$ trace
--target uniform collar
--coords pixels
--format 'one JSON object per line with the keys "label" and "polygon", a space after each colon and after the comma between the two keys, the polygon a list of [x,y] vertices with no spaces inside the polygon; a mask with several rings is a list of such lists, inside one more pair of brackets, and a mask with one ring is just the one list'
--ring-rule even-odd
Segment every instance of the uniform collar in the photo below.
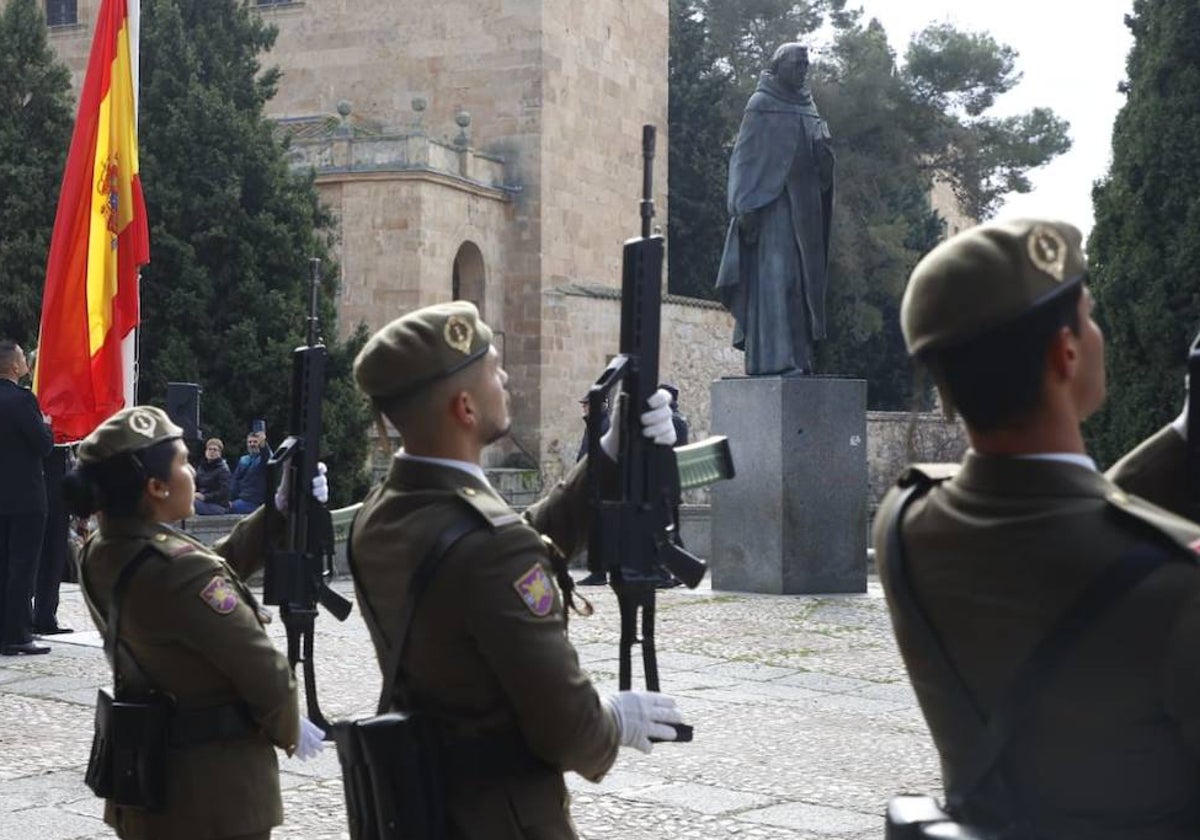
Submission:
{"label": "uniform collar", "polygon": [[1074,464],[1093,471],[1098,471],[1094,460],[1086,454],[1062,452],[1047,452],[1012,456],[1018,459],[1048,461]]}
{"label": "uniform collar", "polygon": [[986,455],[969,450],[953,482],[965,490],[1000,495],[1024,497],[1051,496],[1078,496],[1106,498],[1116,487],[1097,471],[1078,462],[1068,462],[1060,459],[1026,458]]}
{"label": "uniform collar", "polygon": [[397,453],[390,467],[386,483],[391,485],[443,490],[454,492],[463,487],[494,494],[494,490],[483,475],[482,469],[476,465],[478,472],[465,468],[468,465],[464,462],[407,455],[401,451]]}
{"label": "uniform collar", "polygon": [[414,455],[406,452],[404,449],[400,449],[395,456],[397,460],[405,460],[454,469],[463,471],[474,477],[485,486],[491,487],[482,468],[479,464],[458,460]]}
{"label": "uniform collar", "polygon": [[135,516],[127,517],[112,517],[104,516],[100,522],[99,533],[103,538],[126,537],[152,537],[159,533],[175,535],[177,533],[170,525]]}

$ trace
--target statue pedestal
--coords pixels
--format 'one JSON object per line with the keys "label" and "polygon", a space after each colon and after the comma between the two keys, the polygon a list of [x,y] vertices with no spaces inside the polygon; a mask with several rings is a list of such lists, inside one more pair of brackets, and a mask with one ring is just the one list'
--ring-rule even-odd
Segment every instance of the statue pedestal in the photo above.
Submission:
{"label": "statue pedestal", "polygon": [[729,437],[737,477],[712,486],[712,539],[710,565],[713,589],[774,594],[853,593],[866,591],[867,496],[866,381],[853,379],[766,376],[723,378],[712,385],[712,432]]}

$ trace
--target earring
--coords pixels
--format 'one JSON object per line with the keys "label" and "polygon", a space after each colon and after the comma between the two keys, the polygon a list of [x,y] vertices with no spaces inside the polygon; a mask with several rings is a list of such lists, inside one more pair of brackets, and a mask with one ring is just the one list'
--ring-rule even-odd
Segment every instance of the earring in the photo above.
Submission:
{"label": "earring", "polygon": [[169,490],[165,490],[163,495],[163,499],[170,496],[170,492]]}

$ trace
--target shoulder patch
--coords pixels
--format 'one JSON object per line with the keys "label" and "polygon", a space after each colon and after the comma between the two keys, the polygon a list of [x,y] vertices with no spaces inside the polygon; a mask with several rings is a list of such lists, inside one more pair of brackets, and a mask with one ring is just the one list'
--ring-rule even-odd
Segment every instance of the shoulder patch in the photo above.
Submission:
{"label": "shoulder patch", "polygon": [[474,487],[464,486],[458,488],[456,492],[458,497],[478,512],[489,524],[494,529],[520,521],[520,516],[505,502],[493,493],[480,490]]}
{"label": "shoulder patch", "polygon": [[200,598],[215,612],[220,615],[226,615],[233,612],[239,602],[236,588],[224,576],[216,575],[198,593]]}
{"label": "shoulder patch", "polygon": [[554,599],[554,588],[541,563],[535,563],[527,572],[513,582],[513,586],[525,605],[535,616],[543,617],[549,614],[552,608]]}

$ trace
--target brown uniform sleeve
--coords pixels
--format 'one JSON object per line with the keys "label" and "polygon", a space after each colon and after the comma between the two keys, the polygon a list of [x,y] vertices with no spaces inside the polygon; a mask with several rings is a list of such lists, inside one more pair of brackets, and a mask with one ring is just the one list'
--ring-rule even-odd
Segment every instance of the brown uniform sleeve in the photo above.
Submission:
{"label": "brown uniform sleeve", "polygon": [[[519,728],[534,753],[555,768],[574,771],[595,782],[604,776],[614,761],[619,745],[616,721],[579,665],[578,655],[567,638],[562,616],[562,605],[544,549],[536,535],[523,525],[515,524],[495,534],[476,534],[465,539],[452,553],[469,558],[489,557],[487,562],[474,564],[470,575],[465,576],[464,608],[469,630],[482,655],[492,669],[515,712]],[[553,589],[553,602],[540,617],[526,602],[517,587],[520,581],[534,579],[542,586],[542,580]]]}
{"label": "brown uniform sleeve", "polygon": [[1142,443],[1122,458],[1107,471],[1106,477],[1127,492],[1140,497],[1176,514],[1195,521],[1200,521],[1200,509],[1190,498],[1186,468],[1186,443],[1174,429],[1168,425]]}
{"label": "brown uniform sleeve", "polygon": [[171,624],[180,643],[192,649],[228,678],[270,740],[291,754],[299,739],[299,717],[295,679],[286,658],[277,650],[259,622],[254,610],[230,581],[229,590],[236,601],[219,605],[221,610],[232,607],[222,614],[204,595],[206,589],[218,578],[229,580],[219,562],[198,552],[173,558],[169,567],[168,597],[163,619]]}
{"label": "brown uniform sleeve", "polygon": [[[524,518],[536,531],[549,537],[569,560],[585,545],[591,521],[591,508],[588,497],[587,480],[587,469],[590,458],[585,456],[547,495],[525,511]],[[600,480],[607,486],[617,480],[617,466],[605,455],[595,461],[601,471]]]}
{"label": "brown uniform sleeve", "polygon": [[271,544],[278,542],[282,536],[283,521],[281,516],[273,515],[263,505],[241,520],[230,533],[216,542],[212,550],[226,560],[242,579],[246,579],[264,566],[266,546],[265,537],[269,529]]}

